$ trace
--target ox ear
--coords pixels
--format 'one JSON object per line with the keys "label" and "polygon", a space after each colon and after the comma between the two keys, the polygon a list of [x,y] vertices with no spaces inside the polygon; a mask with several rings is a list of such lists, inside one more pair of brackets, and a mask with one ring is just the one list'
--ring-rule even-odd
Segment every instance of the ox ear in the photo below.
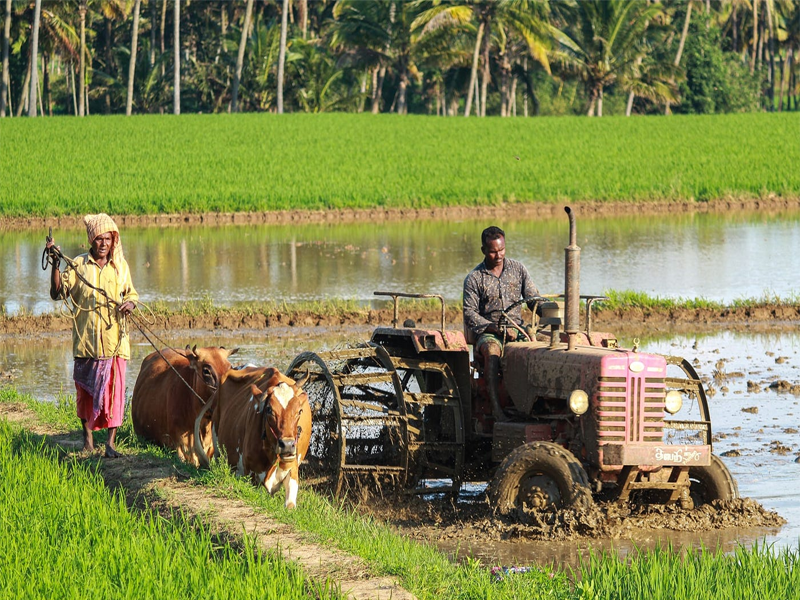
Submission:
{"label": "ox ear", "polygon": [[257,400],[256,412],[260,414],[269,406],[266,400],[268,395],[264,392],[259,389],[255,384],[251,384],[251,388],[250,389],[254,400]]}
{"label": "ox ear", "polygon": [[196,352],[196,344],[192,349],[187,343],[185,350],[185,354],[187,358],[198,358]]}
{"label": "ox ear", "polygon": [[[229,357],[235,354],[239,351],[239,348],[235,348],[231,350],[229,350],[227,356]],[[228,350],[223,347],[222,345],[221,349],[223,349]]]}

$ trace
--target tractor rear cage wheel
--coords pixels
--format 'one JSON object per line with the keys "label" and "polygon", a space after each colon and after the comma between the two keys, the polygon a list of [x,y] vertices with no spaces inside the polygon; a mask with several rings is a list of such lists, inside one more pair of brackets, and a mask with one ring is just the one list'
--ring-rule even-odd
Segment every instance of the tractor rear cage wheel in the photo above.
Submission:
{"label": "tractor rear cage wheel", "polygon": [[[458,492],[463,464],[463,429],[460,401],[454,379],[447,364],[393,358],[382,346],[371,344],[362,347],[317,353],[305,352],[295,358],[287,370],[288,375],[296,378],[309,371],[309,382],[305,387],[314,416],[311,446],[306,463],[313,473],[311,479],[326,485],[334,495],[341,495],[351,478],[389,477],[393,483],[405,487],[421,478],[425,470],[436,472],[439,476],[451,478],[452,483],[440,491]],[[444,406],[452,415],[446,437],[449,444],[437,439],[428,439],[425,416],[428,406]],[[440,375],[443,388],[433,393],[412,391],[408,387],[429,371]],[[449,457],[443,466],[430,458],[443,453]],[[420,488],[411,491],[421,493],[431,493],[440,489]],[[398,369],[404,373],[402,380]]]}

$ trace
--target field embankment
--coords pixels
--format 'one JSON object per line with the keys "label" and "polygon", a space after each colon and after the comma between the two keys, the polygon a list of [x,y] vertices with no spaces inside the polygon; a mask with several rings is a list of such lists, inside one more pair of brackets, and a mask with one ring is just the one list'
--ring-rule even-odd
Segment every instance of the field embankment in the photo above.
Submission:
{"label": "field embankment", "polygon": [[[666,330],[676,333],[688,331],[709,331],[722,328],[735,329],[752,328],[777,330],[795,326],[800,319],[800,301],[775,299],[744,300],[728,305],[698,300],[662,300],[639,294],[623,293],[612,294],[607,307],[592,310],[592,329],[633,335]],[[191,303],[175,309],[160,307],[150,313],[136,312],[130,328],[134,331],[139,325],[147,330],[165,331],[231,329],[255,330],[278,327],[323,327],[360,326],[371,327],[390,325],[393,317],[392,310],[361,307],[350,301],[328,300],[314,303],[291,305],[271,303],[254,304],[243,307],[228,307]],[[0,334],[33,334],[71,330],[72,320],[56,313],[40,315],[0,316]],[[402,320],[411,319],[420,327],[439,328],[442,311],[431,304],[410,303],[403,311]],[[462,325],[461,305],[447,307],[445,315],[445,328],[460,329]],[[581,314],[581,325],[585,324],[585,315]]]}
{"label": "field embankment", "polygon": [[800,119],[799,113],[754,114],[629,118],[441,119],[411,116],[331,114],[327,115],[274,115],[266,114],[99,117],[80,119],[5,119],[0,125],[4,152],[0,153],[0,216],[6,218],[53,218],[102,211],[115,215],[202,215],[283,211],[422,211],[453,207],[488,207],[594,201],[703,203],[718,200],[800,199],[800,147],[796,142]]}

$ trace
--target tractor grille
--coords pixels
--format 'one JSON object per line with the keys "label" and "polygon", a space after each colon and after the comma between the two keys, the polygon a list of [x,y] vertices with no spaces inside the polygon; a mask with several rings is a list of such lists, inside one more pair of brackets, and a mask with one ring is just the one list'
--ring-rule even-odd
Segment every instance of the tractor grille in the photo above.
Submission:
{"label": "tractor grille", "polygon": [[664,418],[664,404],[666,391],[664,378],[653,378],[640,376],[620,377],[602,377],[598,377],[597,403],[597,413],[599,442],[626,442],[635,443],[648,442],[659,443],[663,441]]}

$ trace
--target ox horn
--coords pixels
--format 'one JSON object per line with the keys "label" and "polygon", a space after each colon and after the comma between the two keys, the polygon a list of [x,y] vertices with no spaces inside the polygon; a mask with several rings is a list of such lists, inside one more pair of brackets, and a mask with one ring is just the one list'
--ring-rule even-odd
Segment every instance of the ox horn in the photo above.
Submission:
{"label": "ox horn", "polygon": [[[210,468],[210,462],[205,450],[203,447],[200,436],[200,424],[205,414],[212,406],[216,398],[216,392],[215,392],[197,416],[194,426],[194,449],[199,461],[203,467]],[[217,443],[212,435],[212,441],[213,455],[217,456]]]}
{"label": "ox horn", "polygon": [[309,381],[310,377],[310,369],[307,368],[305,376],[300,379],[301,380],[296,380],[296,386],[300,388],[304,388],[302,387]]}

